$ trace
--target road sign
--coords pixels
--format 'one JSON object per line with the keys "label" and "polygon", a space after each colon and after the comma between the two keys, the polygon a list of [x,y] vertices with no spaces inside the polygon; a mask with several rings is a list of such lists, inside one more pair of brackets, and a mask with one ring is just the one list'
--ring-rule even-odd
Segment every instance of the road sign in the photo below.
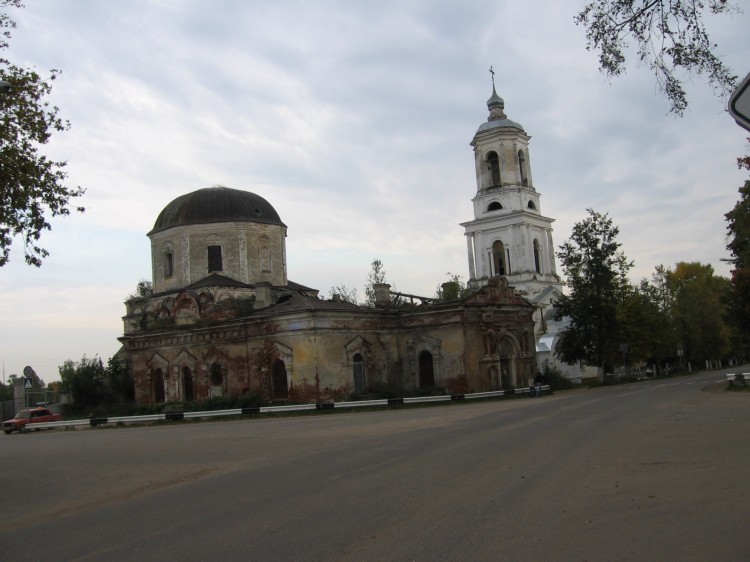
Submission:
{"label": "road sign", "polygon": [[24,377],[24,388],[25,390],[33,388],[32,387],[32,379],[29,377]]}
{"label": "road sign", "polygon": [[737,123],[737,124],[750,132],[750,72],[732,94],[729,101],[728,110]]}

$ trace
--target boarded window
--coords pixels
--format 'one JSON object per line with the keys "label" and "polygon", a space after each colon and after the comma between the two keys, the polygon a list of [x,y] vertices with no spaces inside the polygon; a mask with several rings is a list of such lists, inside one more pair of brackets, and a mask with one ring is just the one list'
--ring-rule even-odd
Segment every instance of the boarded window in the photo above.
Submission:
{"label": "boarded window", "polygon": [[212,245],[207,247],[208,263],[208,272],[214,272],[223,270],[222,259],[222,250],[221,246],[216,245]]}
{"label": "boarded window", "polygon": [[258,248],[260,265],[260,270],[264,272],[271,272],[271,260],[270,239],[266,236],[261,236],[259,239],[259,244]]}

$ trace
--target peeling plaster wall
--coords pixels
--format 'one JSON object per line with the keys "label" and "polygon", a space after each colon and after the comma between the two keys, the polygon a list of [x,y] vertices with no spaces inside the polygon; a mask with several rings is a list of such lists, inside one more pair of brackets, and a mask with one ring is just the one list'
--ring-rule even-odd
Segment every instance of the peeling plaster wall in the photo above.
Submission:
{"label": "peeling plaster wall", "polygon": [[152,403],[158,395],[154,387],[156,369],[162,369],[165,401],[179,401],[190,395],[184,387],[184,368],[191,369],[193,400],[202,400],[216,394],[217,387],[211,384],[212,364],[217,363],[223,374],[221,393],[225,395],[254,394],[268,401],[275,398],[272,388],[272,370],[275,361],[283,361],[286,371],[289,402],[322,402],[348,399],[354,390],[353,358],[358,353],[364,361],[366,383],[369,390],[387,387],[409,391],[418,386],[419,353],[426,350],[432,355],[435,386],[453,393],[490,390],[493,386],[487,371],[501,361],[500,341],[511,342],[513,386],[524,386],[534,374],[535,350],[533,343],[533,308],[506,286],[486,286],[468,301],[430,306],[416,311],[362,309],[353,311],[310,310],[276,315],[272,307],[248,316],[210,325],[204,325],[201,309],[187,324],[152,330],[137,328],[121,338],[134,375],[137,403]]}

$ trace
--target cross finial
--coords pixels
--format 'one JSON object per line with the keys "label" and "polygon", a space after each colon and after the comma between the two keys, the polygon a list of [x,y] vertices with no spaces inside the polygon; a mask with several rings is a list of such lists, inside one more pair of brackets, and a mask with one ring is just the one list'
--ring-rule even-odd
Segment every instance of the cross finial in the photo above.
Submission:
{"label": "cross finial", "polygon": [[490,71],[492,82],[493,88],[494,90],[495,85],[494,81],[495,73],[492,66],[490,66],[489,73]]}

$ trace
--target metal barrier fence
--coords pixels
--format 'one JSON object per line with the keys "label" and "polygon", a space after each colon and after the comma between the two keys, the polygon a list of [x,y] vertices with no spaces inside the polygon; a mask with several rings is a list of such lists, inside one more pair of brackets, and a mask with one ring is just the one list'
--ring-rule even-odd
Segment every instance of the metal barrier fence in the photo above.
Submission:
{"label": "metal barrier fence", "polygon": [[[531,388],[522,388],[509,391],[495,391],[466,394],[396,398],[328,403],[251,407],[209,411],[175,412],[129,416],[97,417],[86,419],[40,423],[33,423],[33,429],[95,427],[110,424],[126,424],[145,423],[163,421],[177,421],[189,419],[201,419],[228,416],[236,416],[301,411],[362,408],[421,403],[450,402],[478,399],[496,398],[511,394],[527,394],[531,393]],[[549,385],[542,385],[542,391],[550,391]]]}

